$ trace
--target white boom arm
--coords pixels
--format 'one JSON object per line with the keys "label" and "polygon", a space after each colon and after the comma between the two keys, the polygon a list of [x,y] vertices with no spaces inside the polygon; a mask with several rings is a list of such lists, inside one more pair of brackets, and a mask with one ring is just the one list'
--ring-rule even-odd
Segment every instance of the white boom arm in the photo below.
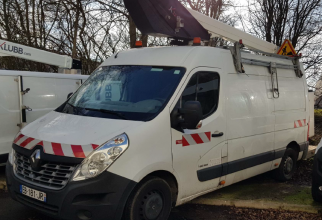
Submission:
{"label": "white boom arm", "polygon": [[3,40],[0,39],[0,56],[12,56],[28,60],[35,61],[41,63],[57,66],[61,68],[71,69],[73,64],[73,60],[71,57],[57,54],[49,52],[18,44]]}
{"label": "white boom arm", "polygon": [[226,39],[233,42],[237,42],[242,39],[244,45],[249,48],[252,49],[259,50],[268,53],[277,53],[278,47],[274,44],[261,39],[254,36],[246,33],[229,25],[223,23],[200,13],[188,8],[186,8],[197,21],[207,30],[212,34],[212,37],[220,37],[224,39]]}

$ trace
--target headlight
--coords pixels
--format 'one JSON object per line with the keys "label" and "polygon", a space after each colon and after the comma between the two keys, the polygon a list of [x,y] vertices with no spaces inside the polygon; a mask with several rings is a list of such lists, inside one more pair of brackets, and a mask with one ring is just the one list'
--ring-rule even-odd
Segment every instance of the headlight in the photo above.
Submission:
{"label": "headlight", "polygon": [[87,179],[92,178],[97,176],[106,170],[110,166],[111,166],[114,161],[123,154],[128,147],[129,143],[128,138],[126,134],[123,134],[116,137],[102,145],[94,151],[86,158],[84,160],[80,166],[76,170],[72,180],[74,181],[78,181]]}
{"label": "headlight", "polygon": [[14,151],[12,147],[8,157],[8,160],[11,165],[13,165],[14,161]]}

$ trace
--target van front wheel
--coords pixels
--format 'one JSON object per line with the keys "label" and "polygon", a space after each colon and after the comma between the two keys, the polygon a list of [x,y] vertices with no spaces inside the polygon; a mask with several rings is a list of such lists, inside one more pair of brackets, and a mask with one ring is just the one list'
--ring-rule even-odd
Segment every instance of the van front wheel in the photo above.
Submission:
{"label": "van front wheel", "polygon": [[123,220],[163,220],[168,219],[171,209],[172,200],[171,197],[171,189],[168,183],[164,180],[160,178],[156,177],[149,177],[141,183],[139,183],[132,193],[126,205],[123,216]]}
{"label": "van front wheel", "polygon": [[297,164],[298,152],[291,148],[288,148],[285,152],[279,167],[275,170],[273,170],[273,174],[274,178],[282,182],[290,180],[293,176],[296,171],[297,167]]}

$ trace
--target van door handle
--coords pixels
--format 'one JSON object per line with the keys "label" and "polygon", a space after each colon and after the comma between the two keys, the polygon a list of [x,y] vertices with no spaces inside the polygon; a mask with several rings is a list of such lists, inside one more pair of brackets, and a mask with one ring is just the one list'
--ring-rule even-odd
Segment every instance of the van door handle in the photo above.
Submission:
{"label": "van door handle", "polygon": [[221,133],[212,134],[213,139],[214,138],[219,137],[221,137],[225,134],[223,132],[219,132]]}

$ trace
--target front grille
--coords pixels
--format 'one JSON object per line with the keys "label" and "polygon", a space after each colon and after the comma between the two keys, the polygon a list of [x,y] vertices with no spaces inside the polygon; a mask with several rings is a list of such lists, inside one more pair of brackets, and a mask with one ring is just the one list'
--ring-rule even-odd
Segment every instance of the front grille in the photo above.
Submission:
{"label": "front grille", "polygon": [[76,168],[76,165],[70,165],[59,163],[50,162],[44,161],[40,171],[36,171],[32,170],[30,163],[29,158],[17,152],[15,154],[15,173],[17,177],[22,179],[27,182],[43,187],[56,190],[61,189],[67,184],[73,173]]}

